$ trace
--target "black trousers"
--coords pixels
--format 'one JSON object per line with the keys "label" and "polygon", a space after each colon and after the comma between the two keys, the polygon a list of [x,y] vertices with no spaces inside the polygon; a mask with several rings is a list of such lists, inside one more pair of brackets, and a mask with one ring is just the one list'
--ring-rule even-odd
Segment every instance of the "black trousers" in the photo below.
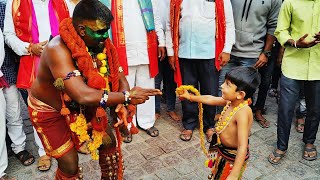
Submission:
{"label": "black trousers", "polygon": [[315,142],[320,120],[320,80],[311,81],[297,80],[291,79],[282,75],[280,81],[280,97],[278,115],[277,141],[277,148],[283,151],[287,150],[291,127],[292,120],[296,103],[299,97],[300,90],[303,85],[304,91],[307,110],[307,115],[305,121],[305,125],[303,137],[303,142],[306,144],[312,144]]}
{"label": "black trousers", "polygon": [[[216,69],[214,63],[214,59],[186,59],[180,58],[179,60],[182,77],[183,85],[192,85],[200,91],[201,95],[212,95],[217,96],[218,92],[218,87],[219,73]],[[185,129],[190,130],[194,130],[198,126],[199,122],[198,111],[198,103],[196,103],[185,100],[186,101],[182,101],[182,105],[183,115],[182,122]],[[204,131],[210,128],[214,127],[214,118],[216,111],[216,107],[212,106],[204,105],[203,119],[204,123]]]}

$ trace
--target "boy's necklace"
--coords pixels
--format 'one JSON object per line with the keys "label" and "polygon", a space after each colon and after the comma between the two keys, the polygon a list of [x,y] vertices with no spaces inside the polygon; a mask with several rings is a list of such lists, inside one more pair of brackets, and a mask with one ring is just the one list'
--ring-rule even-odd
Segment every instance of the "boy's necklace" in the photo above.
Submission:
{"label": "boy's necklace", "polygon": [[234,107],[227,117],[223,119],[223,117],[226,111],[229,109],[231,102],[229,101],[222,111],[218,121],[216,124],[215,128],[217,135],[221,134],[224,130],[229,124],[235,114],[241,109],[247,105],[248,105],[248,100],[247,100],[237,105],[239,106]]}

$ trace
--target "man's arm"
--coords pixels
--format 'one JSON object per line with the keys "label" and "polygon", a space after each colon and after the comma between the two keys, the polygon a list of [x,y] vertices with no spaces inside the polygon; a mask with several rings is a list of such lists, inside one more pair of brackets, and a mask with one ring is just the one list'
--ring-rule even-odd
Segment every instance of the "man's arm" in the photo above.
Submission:
{"label": "man's arm", "polygon": [[12,0],[7,0],[6,8],[5,13],[4,26],[4,30],[3,35],[4,33],[5,42],[16,54],[20,56],[26,55],[30,54],[29,53],[26,48],[27,47],[29,47],[29,44],[30,43],[21,41],[17,36],[15,32],[15,29],[12,14]]}
{"label": "man's arm", "polygon": [[120,72],[119,75],[119,91],[117,92],[129,91],[130,89],[127,79],[126,80],[125,76],[123,72]]}
{"label": "man's arm", "polygon": [[230,1],[224,1],[224,5],[226,22],[226,30],[225,45],[223,50],[221,54],[217,58],[221,60],[221,64],[220,62],[221,67],[222,67],[227,64],[230,59],[230,55],[233,44],[234,46],[235,40],[235,28],[233,14],[232,6]]}
{"label": "man's arm", "polygon": [[[166,26],[165,30],[166,29],[165,33],[166,39],[165,37],[166,41],[166,48],[168,59],[169,64],[172,70],[175,71],[175,67],[174,52],[172,38],[172,33],[170,21],[170,12],[171,10],[169,9],[166,21]],[[170,5],[169,8],[171,7]],[[171,1],[170,2],[171,4]]]}
{"label": "man's arm", "polygon": [[[4,41],[3,35],[1,29],[0,30],[0,68],[2,67],[2,65],[4,61],[5,56]],[[0,78],[3,74],[1,73],[1,69],[0,69]]]}
{"label": "man's arm", "polygon": [[[277,27],[274,34],[281,46],[285,46],[288,42],[288,40],[293,39],[289,31],[291,23],[291,17],[293,9],[290,1],[284,1],[282,5],[279,13]],[[292,44],[287,44],[290,45]]]}
{"label": "man's arm", "polygon": [[252,119],[252,116],[251,109],[248,107],[244,107],[247,109],[242,109],[241,111],[237,113],[236,118],[237,127],[238,135],[237,133],[238,138],[238,142],[237,153],[235,160],[234,165],[230,174],[227,179],[229,180],[233,179],[237,180],[239,176],[244,163],[247,152],[248,144],[249,129],[250,124],[249,121],[250,115]]}
{"label": "man's arm", "polygon": [[162,60],[164,59],[166,55],[165,44],[165,35],[164,31],[165,31],[163,26],[161,22],[160,15],[160,9],[158,8],[158,4],[156,0],[152,0],[152,2],[154,17],[155,29],[157,34],[159,46],[158,44],[158,57]]}
{"label": "man's arm", "polygon": [[271,51],[273,44],[276,39],[274,35],[274,32],[277,26],[277,22],[280,9],[281,5],[281,0],[273,0],[271,4],[271,8],[268,14],[266,28],[267,28],[267,32],[265,46],[263,51],[260,55],[255,65],[256,68],[260,68],[264,66],[268,61],[268,58],[264,52],[270,52],[271,54]]}
{"label": "man's arm", "polygon": [[[55,38],[53,39],[51,44],[47,46],[45,51],[44,51],[42,59],[45,59],[48,66],[54,79],[63,78],[69,73],[77,69],[74,67],[72,58],[66,46],[62,42]],[[86,85],[81,76],[76,76],[64,81],[65,91],[71,98],[80,104],[87,105],[98,106],[103,94],[103,90],[98,90],[90,87]],[[123,93],[119,92],[109,92],[109,97],[107,103],[108,106],[112,106],[124,103],[124,97]]]}

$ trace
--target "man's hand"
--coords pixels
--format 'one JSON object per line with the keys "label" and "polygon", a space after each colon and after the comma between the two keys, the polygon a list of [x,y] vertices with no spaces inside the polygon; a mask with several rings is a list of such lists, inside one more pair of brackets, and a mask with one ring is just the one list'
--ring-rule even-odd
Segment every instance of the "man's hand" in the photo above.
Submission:
{"label": "man's hand", "polygon": [[40,56],[45,46],[48,42],[49,41],[44,41],[36,44],[32,44],[31,46],[31,50],[32,54],[39,56]]}
{"label": "man's hand", "polygon": [[317,41],[320,41],[320,31],[313,36],[313,37],[317,39]]}
{"label": "man's hand", "polygon": [[126,126],[128,125],[127,118],[128,113],[127,110],[123,104],[118,104],[115,110],[115,111],[117,115],[120,120],[115,124],[114,123],[114,127],[118,127],[119,125],[124,124]]}
{"label": "man's hand", "polygon": [[312,47],[317,44],[320,43],[320,40],[318,39],[317,38],[309,42],[308,43],[305,39],[308,35],[309,34],[305,34],[305,35],[300,38],[300,39],[296,41],[296,48],[308,48]]}
{"label": "man's hand", "polygon": [[158,57],[160,60],[161,61],[165,58],[166,54],[166,50],[165,47],[158,47]]}
{"label": "man's hand", "polygon": [[261,53],[259,57],[257,62],[255,63],[254,67],[256,68],[260,68],[267,64],[268,60],[268,57],[263,53]]}
{"label": "man's hand", "polygon": [[221,52],[219,55],[218,59],[220,62],[220,66],[221,68],[227,64],[229,62],[230,58],[230,53]]}
{"label": "man's hand", "polygon": [[176,70],[175,65],[175,61],[174,56],[168,56],[168,61],[170,66],[173,71],[175,71]]}
{"label": "man's hand", "polygon": [[130,92],[131,104],[135,105],[137,104],[141,104],[145,102],[145,101],[149,99],[149,95],[150,96],[162,95],[162,92],[158,89],[144,89],[140,87],[135,87],[130,90]]}

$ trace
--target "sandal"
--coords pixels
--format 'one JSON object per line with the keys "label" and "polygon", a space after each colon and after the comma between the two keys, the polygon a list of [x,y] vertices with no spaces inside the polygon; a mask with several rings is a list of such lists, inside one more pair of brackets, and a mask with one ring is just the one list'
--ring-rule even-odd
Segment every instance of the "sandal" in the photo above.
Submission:
{"label": "sandal", "polygon": [[46,155],[42,156],[39,158],[38,165],[37,167],[39,171],[48,171],[51,167],[51,158],[52,157]]}
{"label": "sandal", "polygon": [[282,154],[279,153],[275,150],[269,155],[268,160],[269,162],[274,165],[278,165],[282,159],[285,155],[286,152],[285,152]]}
{"label": "sandal", "polygon": [[297,119],[296,122],[296,127],[295,128],[298,133],[303,133],[304,132],[304,128],[305,122],[304,124],[304,119]]}
{"label": "sandal", "polygon": [[132,142],[132,135],[130,132],[128,135],[123,137],[123,141],[124,143],[128,143]]}
{"label": "sandal", "polygon": [[[317,151],[315,146],[311,147],[307,147],[305,146],[304,150],[303,159],[307,160],[308,161],[312,161],[317,159]],[[310,156],[310,154],[314,154],[312,153],[316,154],[314,156]]]}
{"label": "sandal", "polygon": [[211,143],[212,139],[212,135],[215,133],[214,128],[209,128],[206,132],[206,139],[208,143]]}
{"label": "sandal", "polygon": [[35,161],[35,160],[34,156],[30,154],[27,150],[23,150],[23,151],[18,152],[20,153],[15,154],[15,157],[19,159],[21,163],[25,166],[28,166],[34,163]]}
{"label": "sandal", "polygon": [[152,137],[157,137],[159,134],[159,130],[153,126],[152,127],[145,130],[147,134],[151,136]]}
{"label": "sandal", "polygon": [[180,136],[179,136],[181,140],[186,141],[190,141],[192,137],[193,133],[193,131],[191,130],[185,130],[181,132]]}
{"label": "sandal", "polygon": [[264,118],[263,119],[259,119],[254,115],[255,122],[256,120],[260,126],[260,127],[265,128],[269,128],[270,126],[270,125],[269,121]]}

